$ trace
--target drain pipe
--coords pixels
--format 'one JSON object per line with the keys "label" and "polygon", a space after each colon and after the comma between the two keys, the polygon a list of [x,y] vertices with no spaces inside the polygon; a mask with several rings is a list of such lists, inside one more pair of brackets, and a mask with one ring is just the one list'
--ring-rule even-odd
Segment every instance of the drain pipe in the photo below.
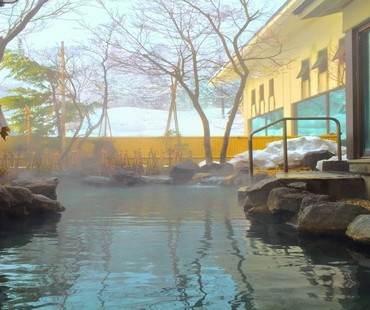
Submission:
{"label": "drain pipe", "polygon": [[249,135],[248,140],[248,153],[249,161],[248,159],[249,169],[249,180],[250,186],[253,182],[253,136]]}

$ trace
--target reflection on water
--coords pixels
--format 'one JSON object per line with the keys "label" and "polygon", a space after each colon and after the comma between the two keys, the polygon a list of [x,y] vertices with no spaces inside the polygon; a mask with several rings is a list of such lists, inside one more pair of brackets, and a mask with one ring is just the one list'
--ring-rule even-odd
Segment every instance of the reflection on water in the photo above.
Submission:
{"label": "reflection on water", "polygon": [[[55,219],[40,223],[25,223],[0,229],[0,309],[243,309],[370,309],[370,255],[345,245],[342,241],[297,237],[293,229],[277,222],[255,219],[246,219],[241,207],[237,203],[236,189],[217,187],[175,186],[162,186],[106,189],[78,186],[76,181],[61,180],[58,197],[67,208],[60,219]],[[18,232],[16,236],[8,233],[14,230]]]}

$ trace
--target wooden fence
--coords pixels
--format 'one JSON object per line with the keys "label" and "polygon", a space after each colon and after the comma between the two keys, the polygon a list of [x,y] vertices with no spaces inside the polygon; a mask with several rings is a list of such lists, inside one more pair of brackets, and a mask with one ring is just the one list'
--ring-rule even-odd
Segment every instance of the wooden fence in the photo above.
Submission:
{"label": "wooden fence", "polygon": [[[77,140],[63,164],[64,168],[99,164],[104,165],[129,167],[134,170],[144,166],[147,171],[154,173],[163,167],[170,167],[179,160],[190,159],[198,163],[204,160],[203,137],[122,137],[94,138],[87,138],[81,145],[81,140]],[[0,166],[4,169],[18,168],[39,169],[48,170],[52,169],[58,170],[63,168],[60,159],[60,153],[58,149],[59,142],[57,138],[50,137],[34,140],[30,144],[24,136],[8,136],[6,142],[1,143]],[[227,158],[229,159],[248,150],[248,137],[242,136],[234,136],[229,139]],[[253,146],[255,150],[265,148],[268,143],[283,139],[279,136],[261,137],[253,138]],[[211,137],[211,144],[214,161],[218,161],[224,137]],[[336,136],[332,135],[321,136],[326,139],[335,140]],[[72,140],[66,138],[66,146]]]}

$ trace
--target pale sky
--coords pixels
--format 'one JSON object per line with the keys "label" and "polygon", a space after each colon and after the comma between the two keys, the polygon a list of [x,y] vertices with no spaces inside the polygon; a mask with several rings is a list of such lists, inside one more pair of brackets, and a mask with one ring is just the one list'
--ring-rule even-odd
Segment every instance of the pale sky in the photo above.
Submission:
{"label": "pale sky", "polygon": [[[79,29],[78,21],[83,20],[92,25],[101,23],[109,19],[106,19],[104,10],[91,6],[82,9],[83,13],[80,15],[72,14],[54,22],[52,26],[42,31],[28,35],[26,40],[27,44],[33,48],[38,49],[59,46],[61,41],[64,41],[66,46],[75,44],[86,36],[83,31]],[[274,12],[287,0],[267,0],[263,1],[259,0],[255,0],[255,5],[263,7],[265,9],[267,8],[273,12]],[[121,12],[125,12],[130,5],[134,0],[106,0],[105,2],[112,8],[117,7]]]}

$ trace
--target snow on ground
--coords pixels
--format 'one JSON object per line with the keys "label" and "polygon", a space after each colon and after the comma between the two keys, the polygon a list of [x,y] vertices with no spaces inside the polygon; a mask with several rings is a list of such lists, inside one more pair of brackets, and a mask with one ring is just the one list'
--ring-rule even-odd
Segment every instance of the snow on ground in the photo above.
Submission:
{"label": "snow on ground", "polygon": [[[306,153],[321,150],[326,150],[336,155],[337,155],[337,143],[334,141],[322,139],[314,136],[305,136],[297,138],[288,139],[287,143],[288,155],[288,165],[290,166],[301,165],[303,158]],[[283,140],[268,143],[266,149],[262,150],[255,150],[253,153],[253,162],[255,166],[261,169],[271,169],[283,165]],[[240,161],[249,162],[248,151],[237,155],[234,158],[230,160],[230,163],[235,164]],[[346,155],[346,148],[342,146],[342,155]]]}
{"label": "snow on ground", "polygon": [[[163,136],[165,133],[168,116],[169,111],[145,109],[133,107],[121,107],[117,108],[109,108],[108,115],[112,131],[112,136],[122,137],[129,136]],[[196,111],[178,111],[178,120],[180,135],[185,136],[203,136],[203,129],[201,121]],[[220,108],[203,109],[210,123],[211,133],[212,136],[223,136],[228,117],[227,114],[223,120]],[[244,135],[243,115],[237,113],[231,132],[231,136],[240,136]],[[175,130],[173,118],[172,117],[170,129]]]}

